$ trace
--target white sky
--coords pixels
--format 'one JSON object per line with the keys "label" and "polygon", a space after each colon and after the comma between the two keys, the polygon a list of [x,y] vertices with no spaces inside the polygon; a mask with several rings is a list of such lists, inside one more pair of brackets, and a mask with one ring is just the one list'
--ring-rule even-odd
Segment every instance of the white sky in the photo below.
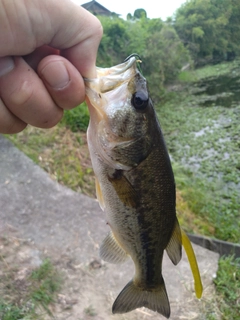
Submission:
{"label": "white sky", "polygon": [[[161,18],[162,20],[166,20],[166,18],[173,15],[173,13],[187,0],[129,0],[125,1],[123,0],[99,0],[98,2],[109,10],[116,13],[121,14],[121,17],[125,19],[128,13],[130,13],[133,15],[134,11],[139,8],[143,8],[147,13],[148,18]],[[90,1],[90,0],[83,1],[79,0],[72,0],[72,1],[81,5]]]}

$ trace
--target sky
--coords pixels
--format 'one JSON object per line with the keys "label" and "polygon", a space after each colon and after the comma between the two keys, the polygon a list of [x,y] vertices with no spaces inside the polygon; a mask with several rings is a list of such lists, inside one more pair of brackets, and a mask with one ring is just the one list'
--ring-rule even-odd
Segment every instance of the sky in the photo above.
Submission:
{"label": "sky", "polygon": [[[173,15],[173,13],[187,0],[158,0],[160,1],[154,0],[130,0],[126,1],[120,0],[98,0],[98,2],[109,10],[116,13],[121,14],[122,18],[126,19],[127,14],[130,13],[133,15],[135,9],[142,8],[147,12],[147,17],[152,19],[155,18],[161,18],[162,20],[166,20],[166,18]],[[79,0],[71,0],[74,2],[80,4],[80,5],[90,1],[90,0],[83,1]]]}

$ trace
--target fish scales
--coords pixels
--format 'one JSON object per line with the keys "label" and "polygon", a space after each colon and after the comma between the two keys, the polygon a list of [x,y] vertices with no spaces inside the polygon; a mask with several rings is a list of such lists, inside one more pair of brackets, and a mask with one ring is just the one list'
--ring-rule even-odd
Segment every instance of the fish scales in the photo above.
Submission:
{"label": "fish scales", "polygon": [[136,59],[133,55],[126,62],[111,68],[97,68],[97,79],[85,79],[87,102],[90,114],[90,121],[87,135],[91,159],[96,178],[96,191],[100,206],[106,214],[107,222],[111,231],[104,240],[100,250],[100,255],[103,260],[114,263],[124,262],[130,256],[135,266],[135,274],[132,280],[125,286],[116,299],[112,309],[113,313],[124,313],[143,306],[158,312],[169,319],[170,313],[170,307],[162,273],[162,260],[165,249],[175,266],[181,259],[182,235],[176,216],[176,202],[174,177],[168,153],[160,126],[151,100],[148,95],[148,91],[146,81],[137,68]]}

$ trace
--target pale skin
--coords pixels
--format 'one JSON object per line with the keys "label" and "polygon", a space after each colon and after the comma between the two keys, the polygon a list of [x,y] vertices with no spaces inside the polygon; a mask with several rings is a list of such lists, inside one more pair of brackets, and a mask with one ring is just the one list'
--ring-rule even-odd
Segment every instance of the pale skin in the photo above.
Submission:
{"label": "pale skin", "polygon": [[98,47],[102,36],[102,28],[98,19],[78,5],[74,4],[69,0],[0,0],[0,133],[16,133],[22,131],[28,124],[42,128],[49,128],[57,124],[62,117],[64,109],[72,109],[85,100],[85,89],[83,77],[92,78],[96,76],[95,66]]}

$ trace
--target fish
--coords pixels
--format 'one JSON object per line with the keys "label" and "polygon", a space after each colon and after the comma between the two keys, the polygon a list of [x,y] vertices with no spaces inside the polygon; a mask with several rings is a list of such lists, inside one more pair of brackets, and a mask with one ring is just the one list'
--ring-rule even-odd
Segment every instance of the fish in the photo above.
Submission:
{"label": "fish", "polygon": [[96,179],[96,194],[100,207],[105,213],[108,226],[110,230],[100,247],[100,258],[110,263],[123,263],[130,257],[135,265],[135,275],[126,285],[117,297],[112,306],[112,313],[127,313],[142,306],[157,312],[167,318],[170,318],[170,306],[162,271],[162,261],[165,250],[174,265],[178,264],[182,256],[182,245],[187,252],[190,264],[195,281],[195,289],[198,299],[202,294],[202,285],[197,262],[188,237],[180,227],[176,214],[176,192],[174,176],[169,155],[157,115],[150,97],[146,80],[139,69],[140,57],[136,54],[132,54],[121,64],[108,68],[96,67],[97,77],[93,79],[85,79],[86,97],[90,118],[87,134],[88,145],[93,169]]}

